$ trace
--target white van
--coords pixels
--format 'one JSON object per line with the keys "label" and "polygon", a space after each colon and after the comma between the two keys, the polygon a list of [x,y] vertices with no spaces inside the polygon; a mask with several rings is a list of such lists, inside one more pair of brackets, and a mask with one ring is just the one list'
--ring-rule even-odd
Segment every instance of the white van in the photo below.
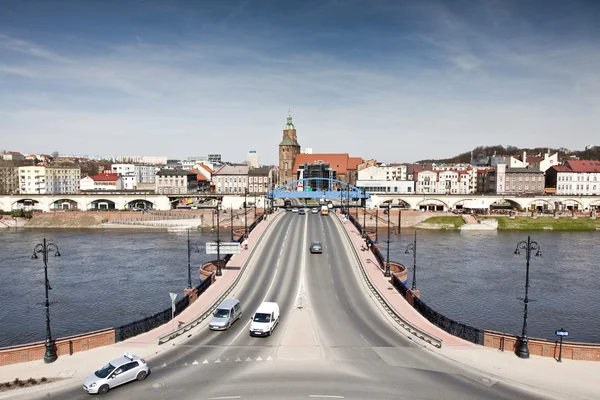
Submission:
{"label": "white van", "polygon": [[264,302],[259,306],[251,320],[250,328],[249,330],[251,336],[270,336],[272,332],[275,328],[279,321],[279,307],[277,303],[273,302]]}

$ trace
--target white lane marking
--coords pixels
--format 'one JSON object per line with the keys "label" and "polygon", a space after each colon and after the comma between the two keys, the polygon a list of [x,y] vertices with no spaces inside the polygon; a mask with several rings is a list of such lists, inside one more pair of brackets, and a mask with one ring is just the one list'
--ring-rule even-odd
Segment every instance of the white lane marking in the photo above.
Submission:
{"label": "white lane marking", "polygon": [[341,302],[337,293],[336,292],[336,296],[337,300]]}
{"label": "white lane marking", "polygon": [[208,399],[211,400],[218,400],[235,399],[239,399],[242,397],[240,396],[224,396],[222,397],[212,397]]}
{"label": "white lane marking", "polygon": [[305,296],[305,282],[304,284],[306,261],[307,234],[308,225],[308,221],[309,220],[305,219],[304,228],[304,232],[302,248],[301,274],[300,278],[300,282],[296,296],[295,303],[295,308],[302,308]]}
{"label": "white lane marking", "polygon": [[[278,268],[276,268],[268,289],[267,292],[261,302],[261,304],[265,301],[269,294],[273,286],[276,276],[277,276]],[[242,330],[235,336],[228,346],[228,347],[232,345],[243,332],[246,331],[247,327],[250,325],[251,321],[248,321],[244,326]],[[221,353],[221,355],[223,354],[225,350]]]}
{"label": "white lane marking", "polygon": [[361,334],[360,335],[361,337],[367,344],[368,345],[370,346],[370,344],[368,340]]}
{"label": "white lane marking", "polygon": [[344,396],[334,395],[309,395],[310,398],[336,398],[341,399],[345,398]]}

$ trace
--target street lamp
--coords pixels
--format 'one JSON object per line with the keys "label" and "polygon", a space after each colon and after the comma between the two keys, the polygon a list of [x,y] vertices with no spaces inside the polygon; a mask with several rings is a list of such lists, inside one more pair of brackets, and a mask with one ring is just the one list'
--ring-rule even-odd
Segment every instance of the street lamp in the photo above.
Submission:
{"label": "street lamp", "polygon": [[55,252],[54,256],[61,256],[57,245],[53,243],[48,243],[45,238],[44,238],[42,243],[35,246],[33,252],[32,259],[38,259],[37,253],[42,253],[44,266],[45,290],[45,301],[46,323],[46,335],[44,361],[46,363],[52,363],[57,359],[57,355],[53,340],[52,340],[50,324],[49,303],[49,290],[51,290],[50,284],[48,278],[47,265],[49,252]]}
{"label": "street lamp", "polygon": [[254,192],[254,220],[256,220],[256,207],[257,209],[256,204],[256,192]]}
{"label": "street lamp", "polygon": [[409,254],[412,250],[413,256],[413,268],[412,285],[411,290],[416,290],[416,263],[417,247],[416,230],[414,233],[414,242],[411,244],[407,245],[405,252],[405,254]]}
{"label": "street lamp", "polygon": [[190,241],[190,229],[187,229],[187,257],[188,279],[188,284],[187,289],[191,289],[192,288],[191,267],[191,253],[192,247],[194,248],[194,252],[199,253],[199,249],[197,244],[191,244]]}
{"label": "street lamp", "polygon": [[244,238],[246,238],[248,237],[247,218],[247,206],[246,202],[247,198],[248,190],[246,187],[244,190],[244,221],[245,225]]}
{"label": "street lamp", "polygon": [[378,213],[379,205],[377,205],[376,212],[376,226],[375,239],[376,243],[379,243],[378,238]]}
{"label": "street lamp", "polygon": [[221,269],[220,248],[220,214],[221,204],[219,201],[217,204],[217,259],[217,265],[216,276],[221,276],[222,274]]}
{"label": "street lamp", "polygon": [[390,252],[390,208],[388,204],[388,211],[387,232],[387,250],[386,261],[384,277],[390,277],[390,266],[389,262]]}
{"label": "street lamp", "polygon": [[234,242],[234,227],[233,225],[234,221],[233,216],[234,210],[233,212],[233,208],[231,205],[230,209],[230,213],[231,235],[231,242]]}
{"label": "street lamp", "polygon": [[362,237],[365,238],[367,237],[366,228],[366,190],[367,189],[363,188],[363,222]]}
{"label": "street lamp", "polygon": [[516,355],[521,358],[529,358],[527,330],[528,304],[529,274],[530,260],[532,251],[536,251],[535,256],[541,256],[541,252],[539,244],[535,241],[531,241],[530,236],[528,236],[527,241],[522,241],[518,242],[514,254],[519,255],[521,250],[526,250],[526,282],[525,287],[524,310],[522,334],[517,348]]}

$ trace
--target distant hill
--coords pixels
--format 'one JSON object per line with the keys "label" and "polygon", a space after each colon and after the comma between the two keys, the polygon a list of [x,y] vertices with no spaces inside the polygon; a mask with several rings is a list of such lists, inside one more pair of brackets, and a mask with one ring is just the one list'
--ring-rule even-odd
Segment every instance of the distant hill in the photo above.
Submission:
{"label": "distant hill", "polygon": [[[494,146],[478,146],[472,150],[472,156],[476,159],[483,156],[504,155],[521,156],[524,150],[528,155],[544,154],[548,151],[552,154],[558,152],[560,161],[571,159],[600,160],[600,146],[592,146],[586,150],[579,151],[575,150],[574,151],[564,148],[556,149],[544,147],[545,148],[520,148],[510,145],[506,147],[499,145]],[[418,161],[415,163],[469,163],[471,160],[471,150],[457,155],[453,157],[444,159],[427,159]]]}

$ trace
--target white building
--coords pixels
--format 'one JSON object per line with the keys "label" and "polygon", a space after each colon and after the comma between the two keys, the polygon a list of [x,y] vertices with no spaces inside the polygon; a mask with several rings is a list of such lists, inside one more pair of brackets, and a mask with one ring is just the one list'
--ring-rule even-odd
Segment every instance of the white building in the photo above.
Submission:
{"label": "white building", "polygon": [[556,195],[600,195],[600,162],[589,160],[571,160],[565,162],[565,165],[551,167],[546,173],[546,186],[556,188]]}
{"label": "white building", "polygon": [[356,186],[361,189],[365,189],[367,193],[374,194],[411,194],[415,192],[414,187],[414,182],[406,180],[399,181],[377,180],[362,180],[358,179]]}
{"label": "white building", "polygon": [[68,194],[77,192],[79,187],[81,172],[79,167],[55,166],[57,167],[35,166],[18,167],[19,179],[19,188],[21,194]]}
{"label": "white building", "polygon": [[97,191],[102,190],[109,191],[120,190],[124,190],[123,181],[120,175],[115,173],[104,173],[96,175],[84,177],[80,181],[80,187],[82,191],[89,190]]}
{"label": "white building", "polygon": [[157,167],[150,165],[120,164],[113,164],[111,167],[112,172],[121,175],[123,182],[123,188],[126,190],[132,190],[139,189],[141,184],[148,184],[155,185]]}
{"label": "white building", "polygon": [[167,165],[167,157],[161,156],[117,156],[115,160],[119,163],[145,164],[148,165]]}
{"label": "white building", "polygon": [[248,166],[235,166],[225,165],[212,174],[212,182],[215,188],[215,193],[226,193],[243,194],[248,187],[248,176],[249,170]]}
{"label": "white building", "polygon": [[246,160],[246,164],[251,168],[259,168],[260,166],[258,153],[254,150],[250,150],[247,155]]}
{"label": "white building", "polygon": [[475,192],[475,188],[472,183],[469,170],[463,171],[448,170],[442,171],[417,170],[414,172],[415,180],[415,192],[419,194],[469,194]]}
{"label": "white building", "polygon": [[358,180],[364,181],[368,180],[385,181],[407,181],[407,166],[400,164],[380,164],[367,167],[358,171]]}

